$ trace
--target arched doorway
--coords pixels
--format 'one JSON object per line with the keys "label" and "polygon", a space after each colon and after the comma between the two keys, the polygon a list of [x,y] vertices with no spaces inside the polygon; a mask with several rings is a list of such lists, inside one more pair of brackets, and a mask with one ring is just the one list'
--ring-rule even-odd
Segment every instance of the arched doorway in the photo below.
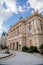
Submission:
{"label": "arched doorway", "polygon": [[12,44],[10,42],[10,50],[12,48]]}
{"label": "arched doorway", "polygon": [[13,51],[15,48],[15,43],[13,41]]}
{"label": "arched doorway", "polygon": [[18,51],[18,42],[16,43],[17,47],[16,45]]}
{"label": "arched doorway", "polygon": [[30,48],[32,45],[32,40],[30,40]]}

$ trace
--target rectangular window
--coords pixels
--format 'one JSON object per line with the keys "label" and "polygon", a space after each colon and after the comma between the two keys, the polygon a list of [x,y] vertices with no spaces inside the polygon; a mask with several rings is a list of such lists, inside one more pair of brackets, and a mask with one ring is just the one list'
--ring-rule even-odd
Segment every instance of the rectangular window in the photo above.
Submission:
{"label": "rectangular window", "polygon": [[32,26],[29,26],[29,33],[32,33]]}

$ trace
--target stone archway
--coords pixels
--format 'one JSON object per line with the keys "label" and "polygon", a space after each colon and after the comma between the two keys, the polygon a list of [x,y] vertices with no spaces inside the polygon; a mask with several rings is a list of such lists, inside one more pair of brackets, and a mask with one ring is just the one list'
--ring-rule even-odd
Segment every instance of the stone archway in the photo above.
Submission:
{"label": "stone archway", "polygon": [[13,51],[15,48],[15,43],[13,41]]}
{"label": "stone archway", "polygon": [[12,48],[12,44],[10,42],[10,50]]}
{"label": "stone archway", "polygon": [[18,41],[16,44],[16,50],[18,50]]}

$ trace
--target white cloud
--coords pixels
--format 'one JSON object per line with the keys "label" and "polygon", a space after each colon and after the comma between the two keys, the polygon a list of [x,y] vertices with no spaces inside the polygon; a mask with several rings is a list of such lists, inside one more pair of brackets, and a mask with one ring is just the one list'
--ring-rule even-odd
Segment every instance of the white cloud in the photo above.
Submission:
{"label": "white cloud", "polygon": [[5,2],[9,9],[9,11],[16,13],[17,13],[17,5],[16,0],[5,0]]}
{"label": "white cloud", "polygon": [[43,9],[43,0],[27,0],[27,4],[30,3],[32,9],[33,7],[36,11],[37,8],[39,12]]}
{"label": "white cloud", "polygon": [[24,8],[17,3],[16,0],[4,0],[4,1],[8,7],[9,11],[14,12],[16,14],[19,12],[24,12]]}
{"label": "white cloud", "polygon": [[[18,12],[22,12],[23,13],[24,12],[24,8],[21,6],[19,5],[18,7],[18,2],[17,4],[16,0],[0,0],[0,36],[2,34],[3,30],[7,29],[3,26],[4,21],[9,17],[11,16],[13,12],[16,14],[18,14]],[[4,8],[3,5],[5,3],[7,7],[7,9]]]}
{"label": "white cloud", "polygon": [[[43,0],[27,0],[27,3],[22,6],[18,4],[20,3],[15,2],[17,1],[15,0],[0,0],[0,34],[4,31],[2,30],[6,30],[6,29],[3,25],[4,22],[7,18],[11,16],[14,11],[15,14],[19,14],[17,13],[20,12],[22,13],[26,11],[27,12],[28,12],[30,8],[34,8],[35,10],[38,9],[40,13],[41,12],[43,11]],[[7,7],[6,10],[3,6],[3,3],[5,3]],[[28,6],[28,4],[29,2],[31,6]]]}
{"label": "white cloud", "polygon": [[[28,7],[28,11],[27,8],[27,5],[22,5],[24,6],[18,5],[20,4],[15,1],[17,0],[0,0],[0,36],[2,34],[3,30],[7,29],[3,26],[4,21],[9,17],[13,14],[12,13],[18,14],[18,12],[21,12],[22,13],[26,11],[26,9],[28,12],[29,8],[31,7]],[[5,4],[7,8],[5,9],[3,5],[4,4]]]}
{"label": "white cloud", "polygon": [[5,27],[3,25],[4,21],[12,14],[10,10],[9,12],[9,9],[6,10],[3,6],[3,4],[4,0],[0,0],[0,36],[2,33],[4,29],[5,31]]}
{"label": "white cloud", "polygon": [[21,6],[19,6],[18,9],[19,12],[24,12],[25,11],[23,7]]}

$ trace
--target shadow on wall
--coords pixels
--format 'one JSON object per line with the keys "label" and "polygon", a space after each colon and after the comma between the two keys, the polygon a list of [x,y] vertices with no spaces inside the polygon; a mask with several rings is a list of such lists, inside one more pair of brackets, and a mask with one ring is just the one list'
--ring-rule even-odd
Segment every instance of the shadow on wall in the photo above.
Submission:
{"label": "shadow on wall", "polygon": [[39,65],[43,65],[43,64],[36,64]]}
{"label": "shadow on wall", "polygon": [[1,65],[8,65],[6,64],[0,64]]}

